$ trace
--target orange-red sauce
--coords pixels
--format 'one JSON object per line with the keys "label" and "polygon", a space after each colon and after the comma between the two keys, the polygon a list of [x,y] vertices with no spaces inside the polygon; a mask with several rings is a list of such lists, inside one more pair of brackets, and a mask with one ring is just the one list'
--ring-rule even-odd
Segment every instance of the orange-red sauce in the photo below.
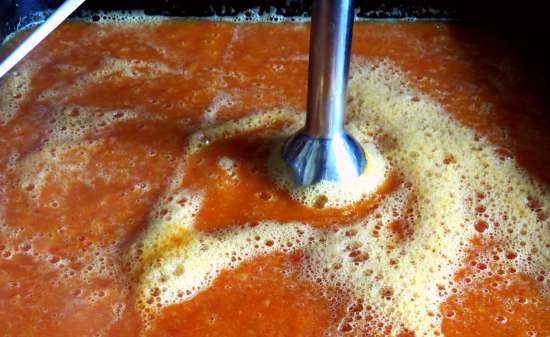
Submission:
{"label": "orange-red sauce", "polygon": [[[203,292],[187,302],[167,307],[156,322],[151,334],[153,336],[220,336],[260,336],[321,336],[337,322],[335,314],[341,310],[340,305],[328,303],[318,293],[317,286],[299,278],[300,255],[283,256],[277,254],[258,258],[254,261],[244,263],[237,269],[231,272],[224,273],[218,277],[208,291]],[[283,270],[291,272],[283,274]]]}
{"label": "orange-red sauce", "polygon": [[[323,199],[319,198],[314,208],[307,207],[299,202],[289,198],[288,193],[274,185],[266,167],[271,143],[251,135],[245,135],[217,141],[207,148],[192,156],[187,167],[183,185],[188,188],[200,188],[206,186],[206,195],[196,221],[196,228],[203,231],[213,231],[229,228],[233,225],[247,224],[252,225],[262,220],[275,220],[283,222],[296,221],[303,221],[321,228],[327,228],[338,224],[349,223],[353,220],[366,215],[376,207],[376,200],[366,200],[354,206],[341,209],[331,208],[325,208]],[[232,159],[238,170],[234,173],[237,177],[231,177],[218,164],[218,159],[225,156]],[[380,189],[379,193],[382,194],[395,187],[397,180],[392,176]]]}
{"label": "orange-red sauce", "polygon": [[[28,58],[40,66],[14,118],[0,126],[0,205],[4,223],[0,223],[0,334],[13,336],[137,336],[144,330],[134,306],[134,287],[125,257],[128,247],[146,226],[149,212],[164,189],[186,142],[187,134],[205,122],[202,114],[222,90],[232,94],[235,103],[217,111],[216,121],[230,120],[264,109],[283,107],[305,110],[308,28],[300,24],[242,24],[169,21],[153,26],[126,26],[71,23],[62,26]],[[368,58],[388,58],[407,71],[410,82],[442,103],[456,119],[486,135],[533,174],[550,184],[550,145],[548,107],[542,105],[539,90],[528,82],[503,43],[476,29],[448,23],[358,23],[354,30],[353,53]],[[235,270],[224,271],[208,289],[187,302],[164,308],[149,334],[155,336],[320,336],[337,322],[343,306],[331,303],[328,290],[300,276],[301,255],[286,256],[277,254],[248,261]],[[201,161],[192,161],[183,183],[186,187],[200,186],[207,191],[206,201],[198,216],[197,227],[203,231],[216,231],[227,226],[267,219],[307,221],[321,228],[329,228],[335,219],[353,219],[376,207],[375,202],[367,202],[349,210],[305,209],[271,184],[259,161],[267,154],[256,142],[236,138],[208,147]],[[493,276],[474,284],[465,282],[463,274],[457,276],[457,284],[466,290],[464,295],[451,295],[441,308],[445,336],[527,336],[536,329],[541,337],[550,335],[549,300],[540,292],[541,282],[523,276]],[[97,126],[86,132],[81,145],[59,154],[51,171],[44,171],[38,196],[32,193],[38,186],[21,183],[25,167],[17,164],[32,156],[50,136],[51,100],[63,98],[67,106],[74,104],[95,108],[98,114],[113,111],[121,119],[129,108],[138,116],[113,126]],[[51,87],[69,87],[103,64],[105,57],[160,61],[172,67],[173,72],[157,72],[155,80],[111,76],[111,80],[53,98],[40,98]],[[243,177],[237,185],[225,185],[214,159],[224,153],[240,160]],[[408,231],[405,224],[396,223],[394,230],[404,237]],[[483,103],[493,104],[493,109],[481,115],[478,108]],[[77,117],[80,111],[65,111],[65,118]],[[465,261],[465,271],[476,267]],[[347,333],[342,325],[338,334]]]}

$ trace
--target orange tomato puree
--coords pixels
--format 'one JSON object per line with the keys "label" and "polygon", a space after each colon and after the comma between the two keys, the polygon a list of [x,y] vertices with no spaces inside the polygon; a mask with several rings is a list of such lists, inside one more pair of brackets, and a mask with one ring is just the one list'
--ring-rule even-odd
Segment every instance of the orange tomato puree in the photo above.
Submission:
{"label": "orange tomato puree", "polygon": [[[188,302],[165,307],[150,336],[218,336],[222,334],[226,336],[320,336],[332,327],[328,324],[336,321],[335,313],[341,310],[337,305],[329,303],[320,296],[318,287],[300,279],[299,273],[300,263],[300,255],[285,256],[277,254],[258,258],[251,262],[245,262],[237,270],[221,274],[208,290],[198,295]],[[289,274],[282,272],[291,270]]]}
{"label": "orange tomato puree", "polygon": [[[282,222],[297,221],[305,221],[310,224],[322,228],[326,228],[338,223],[344,224],[364,215],[376,207],[376,200],[366,200],[357,205],[343,209],[325,208],[322,199],[317,202],[314,209],[303,205],[299,202],[289,198],[287,193],[274,185],[268,174],[266,165],[271,143],[251,135],[235,137],[218,141],[191,157],[184,181],[183,186],[189,188],[206,186],[206,195],[196,221],[196,228],[203,231],[214,231],[228,228],[232,225],[247,224],[252,225],[261,220],[277,220]],[[218,159],[225,156],[232,159],[237,168],[233,178],[218,165]],[[396,187],[396,178],[392,177],[379,190],[380,195]]]}
{"label": "orange tomato puree", "polygon": [[[252,259],[231,270],[222,271],[210,287],[188,301],[165,307],[147,331],[135,307],[135,283],[128,273],[127,249],[146,227],[149,212],[166,187],[191,132],[206,123],[204,110],[216,111],[212,118],[217,122],[238,118],[263,110],[284,107],[305,111],[308,35],[307,24],[285,23],[238,24],[203,21],[167,21],[153,25],[102,25],[80,22],[65,23],[24,62],[37,64],[27,93],[17,101],[16,115],[0,124],[0,335],[11,336],[183,336],[322,336],[328,331],[340,336],[347,334],[346,327],[337,325],[344,310],[350,310],[342,303],[332,303],[330,294],[339,289],[325,289],[299,274],[305,254],[273,254]],[[353,55],[371,58],[388,58],[405,70],[412,84],[442,104],[460,122],[489,137],[508,156],[512,156],[533,175],[550,184],[550,145],[548,107],[541,104],[541,93],[522,74],[505,43],[478,29],[453,23],[360,23],[354,28]],[[269,143],[252,135],[219,141],[191,157],[182,185],[187,188],[203,188],[207,194],[197,217],[196,229],[209,233],[239,225],[253,226],[259,220],[302,221],[323,229],[364,216],[378,207],[376,198],[346,209],[306,208],[271,183],[265,165]],[[456,276],[459,293],[450,296],[441,307],[443,334],[448,337],[491,336],[530,336],[531,330],[550,337],[550,300],[541,291],[541,281],[517,273],[513,277],[496,275],[466,283],[468,270],[478,268],[465,260],[462,274]],[[97,84],[86,75],[118,58],[161,63],[171,69],[151,68],[139,62],[132,63],[129,76],[119,77],[120,69],[102,75],[111,80]],[[239,180],[233,183],[216,164],[219,156],[230,156],[239,166]],[[76,130],[84,113],[92,116],[84,118],[82,138],[65,134],[53,124]],[[220,92],[230,93],[234,103],[212,107]],[[392,229],[402,237],[411,231],[407,224],[396,222]],[[54,103],[62,100],[64,107],[85,106],[86,112],[71,108],[53,113]],[[481,103],[491,104],[494,108],[482,115],[477,112]],[[397,178],[387,183],[381,191],[392,191]],[[70,140],[76,145],[66,150],[61,145]],[[124,121],[111,126],[108,121],[116,119]],[[142,74],[154,74],[144,81]],[[403,336],[415,335],[404,330]]]}

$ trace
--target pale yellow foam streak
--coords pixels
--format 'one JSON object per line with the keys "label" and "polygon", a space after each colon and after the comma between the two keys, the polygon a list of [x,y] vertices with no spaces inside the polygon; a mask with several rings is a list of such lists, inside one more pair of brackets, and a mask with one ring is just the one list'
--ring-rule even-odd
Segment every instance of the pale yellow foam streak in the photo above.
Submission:
{"label": "pale yellow foam streak", "polygon": [[23,61],[16,69],[16,70],[5,76],[0,82],[0,127],[6,125],[19,113],[24,100],[31,88],[31,79],[39,68],[40,64],[27,62]]}
{"label": "pale yellow foam streak", "polygon": [[[411,188],[402,185],[385,197],[373,214],[336,232],[316,230],[306,224],[262,222],[256,227],[237,228],[213,234],[198,233],[193,230],[194,216],[200,207],[200,201],[167,207],[169,220],[155,218],[138,247],[167,247],[166,251],[136,250],[140,300],[139,307],[148,315],[169,304],[185,301],[207,288],[221,270],[236,267],[244,260],[269,252],[302,249],[312,256],[311,261],[304,269],[304,275],[314,280],[320,278],[325,285],[333,286],[338,282],[347,286],[354,299],[361,299],[374,307],[381,319],[395,327],[401,326],[415,331],[418,336],[433,336],[440,331],[439,305],[446,297],[438,295],[440,286],[449,287],[471,238],[475,234],[473,224],[477,216],[468,199],[480,191],[488,196],[484,201],[487,223],[498,222],[500,227],[491,226],[487,234],[498,240],[507,240],[509,248],[518,252],[518,258],[508,262],[521,272],[532,274],[536,269],[548,269],[550,265],[547,249],[550,245],[549,220],[537,220],[536,214],[527,207],[526,196],[536,197],[545,213],[550,209],[550,192],[536,182],[512,160],[499,160],[489,142],[452,119],[440,104],[410,87],[399,69],[387,62],[358,61],[354,64],[349,89],[350,97],[348,130],[365,144],[375,144],[381,155]],[[283,135],[295,131],[303,121],[292,112],[276,111],[256,115],[200,131],[191,137],[185,156],[196,153],[216,139],[256,129],[277,120],[288,120],[292,125]],[[410,238],[398,241],[388,228],[391,221],[405,218],[404,209],[411,194],[416,197],[411,221],[414,232]],[[368,260],[356,264],[345,251],[350,245],[370,255]],[[185,239],[172,246],[164,244],[182,236],[181,228],[185,228]],[[371,234],[376,224],[382,226],[378,237]],[[352,324],[377,330],[366,323],[359,321]],[[174,184],[169,193],[178,193],[178,184]],[[267,239],[273,240],[273,246],[262,244]],[[450,155],[454,159],[450,164],[443,163]],[[381,296],[390,290],[391,300]],[[356,236],[345,235],[351,230],[355,230]],[[530,251],[532,260],[529,265],[526,260]]]}

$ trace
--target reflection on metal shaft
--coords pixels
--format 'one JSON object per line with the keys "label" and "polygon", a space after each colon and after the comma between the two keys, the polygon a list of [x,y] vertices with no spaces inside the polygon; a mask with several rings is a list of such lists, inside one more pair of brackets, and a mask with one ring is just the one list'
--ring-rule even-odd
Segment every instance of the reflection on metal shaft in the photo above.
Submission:
{"label": "reflection on metal shaft", "polygon": [[365,155],[361,147],[344,129],[346,94],[353,20],[353,5],[351,0],[319,0],[313,2],[310,43],[307,113],[305,128],[288,140],[283,149],[283,157],[293,172],[295,182],[300,185],[310,185],[322,180],[337,181],[345,181],[361,175],[366,165]]}

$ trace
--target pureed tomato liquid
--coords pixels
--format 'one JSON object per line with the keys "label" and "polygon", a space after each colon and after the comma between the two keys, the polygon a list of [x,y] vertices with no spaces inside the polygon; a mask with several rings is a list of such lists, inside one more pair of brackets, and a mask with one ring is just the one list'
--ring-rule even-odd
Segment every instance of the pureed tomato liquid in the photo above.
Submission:
{"label": "pureed tomato liquid", "polygon": [[550,219],[548,106],[543,104],[540,88],[531,82],[505,45],[484,31],[454,23],[428,22],[359,22],[355,25],[349,87],[347,129],[361,142],[371,156],[365,177],[350,185],[325,184],[300,189],[293,186],[278,158],[280,143],[304,123],[308,51],[308,23],[228,22],[156,19],[105,15],[99,22],[70,22],[63,25],[0,83],[0,336],[550,336],[549,266]]}

